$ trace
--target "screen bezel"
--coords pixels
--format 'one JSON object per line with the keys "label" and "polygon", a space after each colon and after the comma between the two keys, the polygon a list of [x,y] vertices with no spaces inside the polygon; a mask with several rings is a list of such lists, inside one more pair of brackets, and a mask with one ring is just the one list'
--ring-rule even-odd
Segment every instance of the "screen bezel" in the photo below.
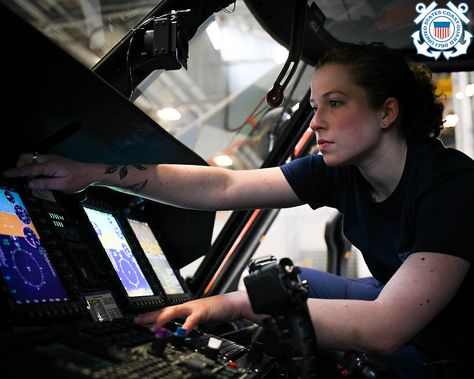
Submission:
{"label": "screen bezel", "polygon": [[[132,244],[129,242],[129,238],[123,228],[119,220],[120,215],[117,213],[110,210],[93,207],[87,205],[83,205],[84,211],[104,252],[106,257],[113,268],[116,275],[123,290],[129,298],[149,297],[155,295],[151,284],[138,260]],[[138,269],[144,282],[142,288],[143,290],[150,291],[150,293],[139,295],[133,295],[132,291],[126,287],[126,285],[123,281],[124,277],[122,277],[114,266],[114,263],[118,265],[119,261],[115,263],[107,250],[112,246],[106,246],[93,226],[94,221],[89,216],[86,210],[87,209],[97,212],[106,217],[110,216],[115,222],[119,229],[118,232],[123,239],[123,243],[127,248],[132,256],[134,261],[130,266],[136,266],[132,269]],[[120,249],[119,253],[123,253]]]}
{"label": "screen bezel", "polygon": [[[9,208],[9,211],[4,212],[5,225],[2,221],[2,230],[11,229],[12,233],[2,234],[8,237],[7,248],[5,252],[12,261],[10,265],[10,274],[1,270],[3,277],[8,276],[15,279],[11,286],[5,282],[10,291],[21,290],[17,295],[11,294],[12,299],[17,305],[30,304],[50,304],[70,301],[70,297],[58,273],[58,269],[51,262],[50,255],[39,233],[29,205],[25,202],[21,193],[10,186],[0,185],[0,209]],[[21,270],[21,265],[14,259],[15,252],[24,252],[29,256],[26,264],[27,270]],[[37,287],[38,292],[44,284],[44,294],[35,298],[33,289],[28,288],[28,282],[31,287]],[[33,283],[39,274],[41,283]],[[23,233],[20,237],[18,229],[23,228]],[[35,272],[39,273],[34,279],[31,273]],[[35,264],[37,269],[30,269]],[[52,296],[52,291],[58,292]],[[9,200],[7,193],[12,196]],[[49,286],[48,280],[53,281]],[[25,235],[28,230],[29,236]],[[26,277],[30,274],[31,278]]]}
{"label": "screen bezel", "polygon": [[[137,248],[132,236],[128,230],[127,225],[120,210],[124,205],[105,201],[100,197],[88,195],[79,203],[80,213],[86,225],[87,235],[83,237],[89,240],[90,245],[94,252],[94,256],[99,267],[105,272],[109,282],[108,286],[124,315],[131,313],[143,312],[164,306],[166,302],[164,291],[154,277],[143,253]],[[113,215],[126,239],[139,266],[153,292],[153,295],[130,297],[124,287],[120,279],[94,229],[84,208],[85,207],[108,213]]]}
{"label": "screen bezel", "polygon": [[45,200],[35,197],[24,181],[15,179],[0,178],[0,187],[12,190],[18,193],[28,212],[31,219],[34,224],[52,265],[55,269],[57,275],[67,295],[68,300],[55,302],[37,303],[27,303],[19,304],[11,297],[9,287],[5,282],[2,274],[0,277],[0,303],[4,305],[5,312],[4,314],[5,318],[9,319],[11,325],[43,325],[57,322],[64,319],[70,320],[79,319],[88,313],[85,308],[70,282],[66,277],[67,273],[67,268],[60,268],[60,262],[63,261],[60,251],[54,248],[52,242],[52,237],[47,229],[47,221],[40,209],[40,203]]}
{"label": "screen bezel", "polygon": [[[162,289],[163,293],[166,298],[166,303],[169,305],[180,304],[193,299],[192,293],[180,273],[171,263],[169,257],[172,253],[166,243],[161,236],[155,223],[148,217],[144,213],[137,210],[127,210],[127,212],[123,212],[123,218],[127,223],[127,229],[130,228],[130,232],[135,243],[138,249],[145,255],[141,246],[133,231],[129,225],[127,218],[131,218],[137,221],[144,222],[148,224],[160,246],[161,246],[162,250],[175,274],[184,292],[179,294],[166,294],[154,270],[150,265],[152,272]],[[148,259],[146,256],[145,258],[148,263]]]}
{"label": "screen bezel", "polygon": [[[135,238],[140,248],[143,252],[145,256],[150,264],[157,279],[160,283],[167,297],[177,296],[181,296],[187,293],[186,289],[181,277],[171,265],[160,240],[151,224],[146,220],[144,218],[128,215],[126,219]],[[181,292],[172,293],[168,293],[160,279],[160,277],[154,268],[152,263],[149,258],[142,244],[139,237],[135,232],[130,221],[134,221],[136,222],[145,224],[149,229],[156,241],[168,265],[172,271],[174,276],[178,282],[181,288]]]}

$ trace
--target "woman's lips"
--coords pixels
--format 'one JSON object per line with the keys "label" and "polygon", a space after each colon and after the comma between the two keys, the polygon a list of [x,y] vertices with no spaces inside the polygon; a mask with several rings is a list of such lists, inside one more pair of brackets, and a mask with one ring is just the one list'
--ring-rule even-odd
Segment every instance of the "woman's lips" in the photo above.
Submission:
{"label": "woman's lips", "polygon": [[332,142],[325,140],[318,140],[318,143],[317,141],[320,150],[324,150],[328,148],[332,143]]}

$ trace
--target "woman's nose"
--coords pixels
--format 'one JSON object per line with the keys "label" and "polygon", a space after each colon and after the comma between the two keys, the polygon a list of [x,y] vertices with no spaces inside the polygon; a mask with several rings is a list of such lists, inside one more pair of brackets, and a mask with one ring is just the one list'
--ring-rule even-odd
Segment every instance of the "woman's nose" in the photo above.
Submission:
{"label": "woman's nose", "polygon": [[319,109],[317,110],[315,110],[311,119],[309,126],[313,131],[315,131],[320,128],[321,128],[321,113]]}
{"label": "woman's nose", "polygon": [[314,114],[312,118],[310,121],[309,128],[314,131],[316,130],[316,125],[315,118]]}

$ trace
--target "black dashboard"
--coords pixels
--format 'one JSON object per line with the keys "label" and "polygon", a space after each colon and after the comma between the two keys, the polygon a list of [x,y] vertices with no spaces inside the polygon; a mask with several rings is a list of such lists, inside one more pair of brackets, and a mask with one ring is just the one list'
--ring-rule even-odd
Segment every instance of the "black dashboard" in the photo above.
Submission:
{"label": "black dashboard", "polygon": [[192,296],[178,270],[172,267],[167,257],[168,248],[158,226],[144,212],[146,205],[143,200],[131,202],[129,198],[111,195],[111,190],[87,190],[75,195],[69,195],[48,191],[30,191],[24,181],[2,180],[0,184],[0,283],[2,308],[6,322],[2,325],[0,351],[6,363],[3,367],[2,377],[22,377],[40,373],[49,377],[76,378],[175,377],[185,378],[198,377],[262,377],[273,369],[273,360],[263,354],[253,357],[248,347],[226,338],[195,329],[187,337],[178,320],[152,333],[148,326],[139,326],[132,321],[137,314],[190,300]]}

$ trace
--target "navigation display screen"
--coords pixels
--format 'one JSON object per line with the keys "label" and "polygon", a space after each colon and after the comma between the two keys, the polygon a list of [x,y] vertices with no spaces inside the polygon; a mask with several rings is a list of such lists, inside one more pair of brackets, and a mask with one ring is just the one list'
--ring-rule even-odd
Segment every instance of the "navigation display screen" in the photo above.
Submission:
{"label": "navigation display screen", "polygon": [[154,294],[138,263],[131,250],[130,246],[125,237],[121,229],[115,216],[111,213],[86,207],[84,206],[85,211],[98,237],[126,292],[129,297],[150,296]]}
{"label": "navigation display screen", "polygon": [[170,295],[175,294],[183,294],[184,291],[179,281],[170,265],[148,223],[129,218],[127,218],[139,242],[155,272],[166,294]]}
{"label": "navigation display screen", "polygon": [[0,272],[16,304],[33,304],[69,301],[67,294],[50,261],[28,212],[19,194],[13,190],[0,186]]}

